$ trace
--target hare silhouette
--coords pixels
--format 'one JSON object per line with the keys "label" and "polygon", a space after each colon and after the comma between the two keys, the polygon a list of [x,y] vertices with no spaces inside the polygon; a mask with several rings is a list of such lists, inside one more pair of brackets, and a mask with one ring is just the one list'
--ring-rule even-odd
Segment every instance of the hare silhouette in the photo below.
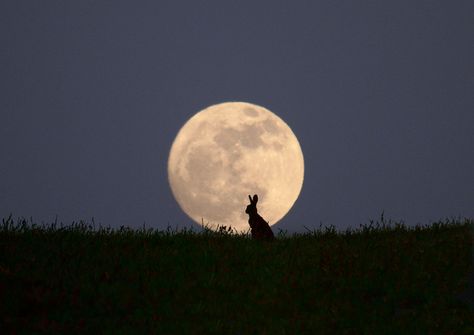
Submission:
{"label": "hare silhouette", "polygon": [[256,205],[258,201],[258,196],[255,194],[253,198],[249,195],[250,204],[247,207],[245,211],[249,216],[248,224],[250,225],[252,238],[258,240],[274,240],[274,235],[268,223],[258,214]]}

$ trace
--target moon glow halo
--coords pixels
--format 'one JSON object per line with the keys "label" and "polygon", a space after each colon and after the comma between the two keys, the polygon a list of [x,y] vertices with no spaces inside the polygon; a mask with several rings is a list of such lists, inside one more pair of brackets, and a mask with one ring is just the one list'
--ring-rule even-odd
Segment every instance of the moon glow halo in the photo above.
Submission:
{"label": "moon glow halo", "polygon": [[272,226],[287,214],[298,197],[302,187],[304,174],[304,159],[298,140],[287,124],[272,112],[258,105],[242,102],[227,102],[211,106],[197,113],[187,121],[178,133],[171,147],[168,163],[168,178],[173,195],[183,211],[192,219],[199,224],[203,222],[211,228],[219,226],[229,226],[239,232],[244,232],[248,230],[247,216],[244,212],[250,194],[259,194],[258,211]]}

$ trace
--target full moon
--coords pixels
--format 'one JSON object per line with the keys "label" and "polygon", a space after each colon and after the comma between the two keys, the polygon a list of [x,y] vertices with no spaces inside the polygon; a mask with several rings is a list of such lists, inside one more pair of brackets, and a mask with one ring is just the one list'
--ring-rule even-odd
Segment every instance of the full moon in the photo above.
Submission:
{"label": "full moon", "polygon": [[296,201],[302,188],[304,173],[304,159],[298,140],[288,125],[274,113],[258,105],[242,102],[226,102],[208,107],[191,117],[179,131],[171,147],[168,163],[168,178],[173,195],[184,212],[198,224],[204,224],[213,229],[222,226],[232,227],[236,232],[246,232],[249,228],[247,215],[244,211],[248,203],[248,195],[258,194],[259,200],[257,207],[259,213],[270,225],[274,225],[286,215]]}

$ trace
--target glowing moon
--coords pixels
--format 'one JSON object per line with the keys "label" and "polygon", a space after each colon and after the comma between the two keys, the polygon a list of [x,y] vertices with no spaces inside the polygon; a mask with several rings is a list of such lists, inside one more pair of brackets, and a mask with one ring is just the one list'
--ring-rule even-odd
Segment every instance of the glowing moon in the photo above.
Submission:
{"label": "glowing moon", "polygon": [[242,102],[227,102],[211,106],[199,112],[186,122],[177,135],[171,147],[168,163],[168,176],[173,195],[184,212],[200,225],[202,221],[211,228],[224,225],[232,227],[241,233],[248,230],[248,216],[244,213],[248,200],[248,194],[259,194],[258,212],[272,225],[276,223],[287,214],[298,197],[302,187],[304,172],[304,159],[298,140],[287,124],[277,116],[261,106]]}

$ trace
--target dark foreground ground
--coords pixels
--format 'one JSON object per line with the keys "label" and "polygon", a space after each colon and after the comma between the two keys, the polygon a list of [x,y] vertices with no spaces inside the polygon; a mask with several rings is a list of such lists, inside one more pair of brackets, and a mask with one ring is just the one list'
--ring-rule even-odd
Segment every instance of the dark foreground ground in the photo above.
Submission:
{"label": "dark foreground ground", "polygon": [[226,233],[210,233],[141,231],[104,229],[97,231],[81,223],[67,228],[34,226],[5,219],[0,230],[0,334],[57,333],[162,334],[474,334],[474,311],[470,306],[472,284],[472,220],[451,220],[412,230],[398,224],[388,227],[385,223],[362,227],[358,232],[340,233],[328,228],[298,236],[279,236],[275,242],[259,242]]}

